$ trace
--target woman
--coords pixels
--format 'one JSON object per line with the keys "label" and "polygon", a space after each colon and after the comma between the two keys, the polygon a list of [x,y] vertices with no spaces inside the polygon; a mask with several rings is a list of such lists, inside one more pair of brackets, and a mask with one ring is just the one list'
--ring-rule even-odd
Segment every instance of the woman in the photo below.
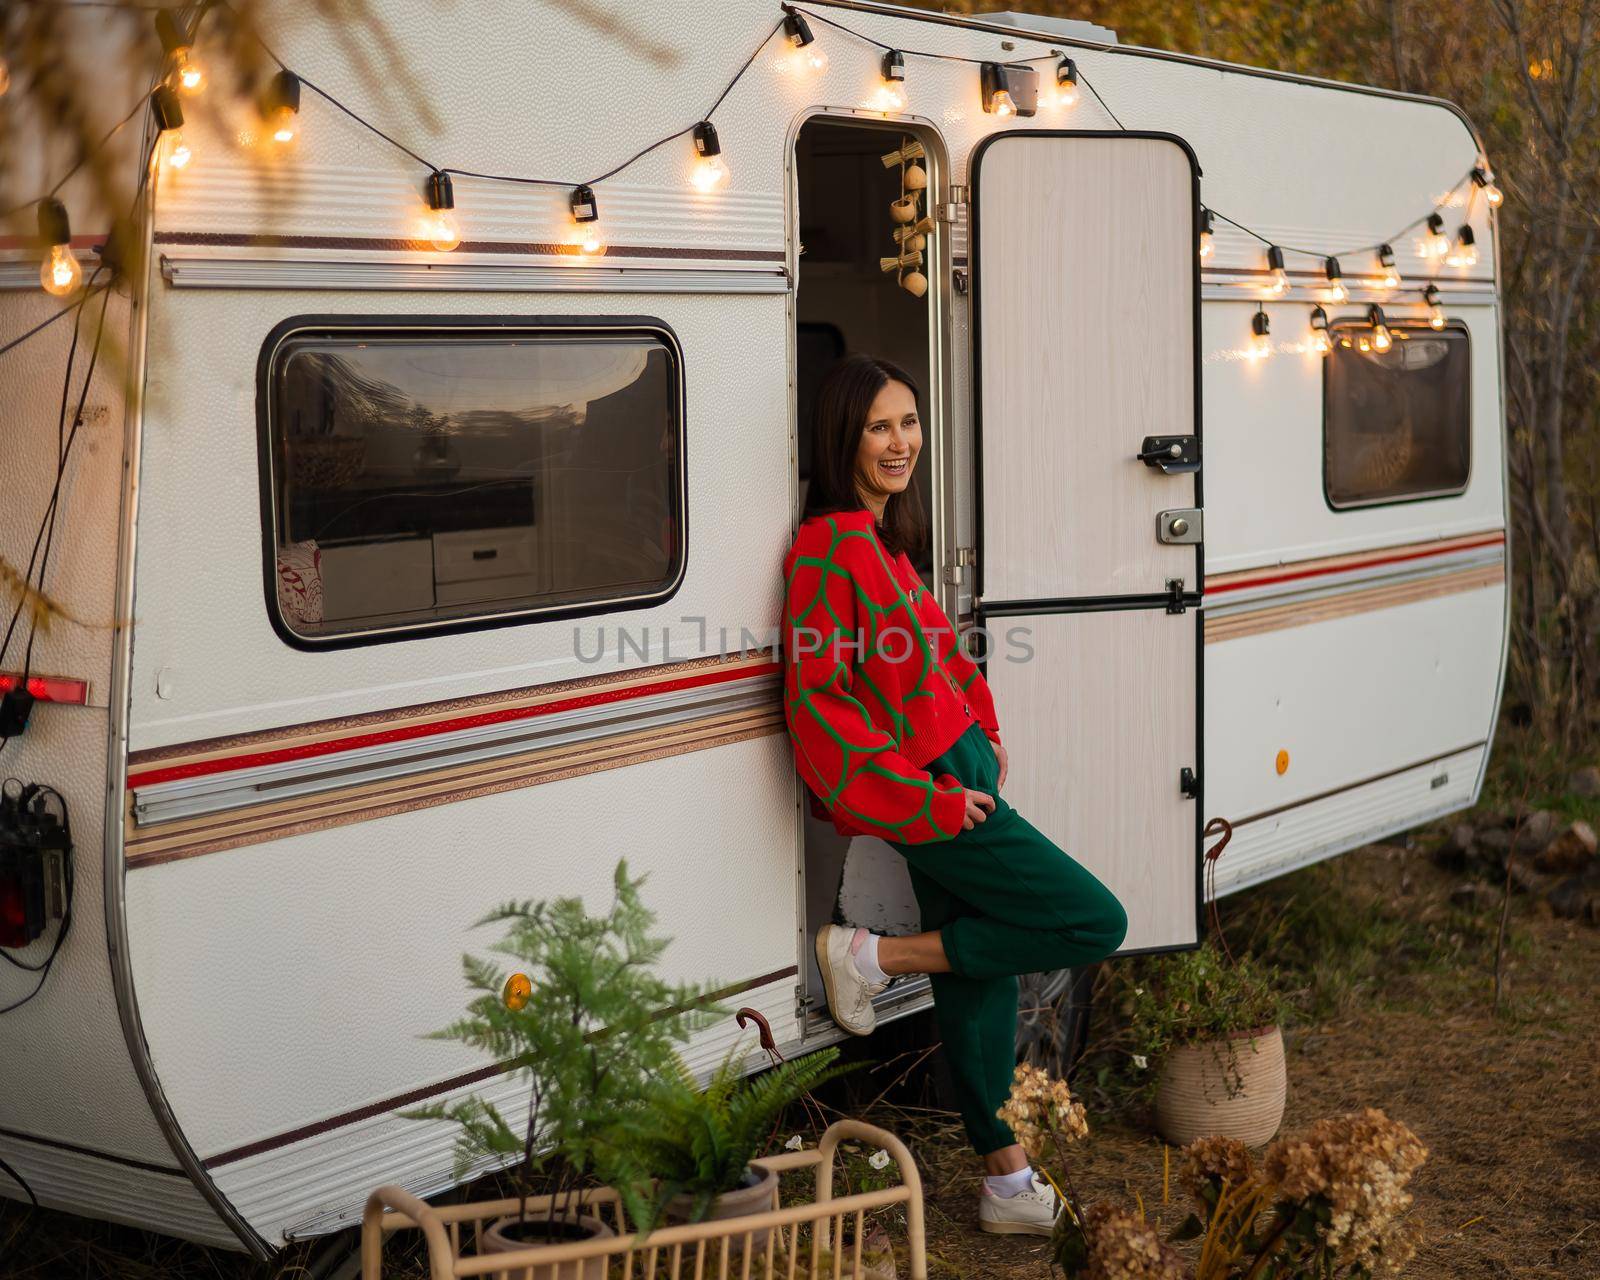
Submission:
{"label": "woman", "polygon": [[997,1110],[1008,1095],[1015,1059],[1018,974],[1083,965],[1115,952],[1126,932],[1126,912],[1105,886],[1032,826],[998,795],[1009,768],[988,686],[906,555],[926,540],[925,522],[911,479],[923,445],[915,384],[905,372],[885,360],[854,354],[830,369],[817,397],[813,462],[805,516],[785,562],[785,710],[798,771],[840,833],[879,835],[906,858],[925,933],[896,938],[829,924],[819,930],[814,945],[833,1019],[847,1031],[865,1036],[876,1024],[872,998],[899,974],[929,973],[940,1031],[967,1134],[986,1167],[977,1214],[984,1231],[1048,1235],[1058,1209],[1054,1190],[1036,1175]]}

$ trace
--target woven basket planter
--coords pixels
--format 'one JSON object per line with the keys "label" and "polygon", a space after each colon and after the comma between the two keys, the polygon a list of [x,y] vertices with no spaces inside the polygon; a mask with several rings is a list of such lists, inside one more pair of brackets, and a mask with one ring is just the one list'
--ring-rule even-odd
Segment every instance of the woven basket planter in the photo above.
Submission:
{"label": "woven basket planter", "polygon": [[1279,1129],[1286,1104],[1286,1072],[1281,1031],[1276,1025],[1256,1028],[1225,1039],[1178,1047],[1167,1054],[1161,1067],[1155,1104],[1157,1129],[1168,1142],[1181,1146],[1205,1136],[1225,1136],[1256,1146],[1267,1143]]}

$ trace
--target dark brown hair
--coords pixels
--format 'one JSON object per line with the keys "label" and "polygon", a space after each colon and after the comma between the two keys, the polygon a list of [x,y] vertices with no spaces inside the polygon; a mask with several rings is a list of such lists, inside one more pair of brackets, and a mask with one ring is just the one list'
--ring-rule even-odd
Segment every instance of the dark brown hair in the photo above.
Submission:
{"label": "dark brown hair", "polygon": [[[851,354],[837,361],[824,377],[815,399],[811,470],[804,517],[867,509],[858,494],[855,479],[858,453],[872,403],[883,387],[893,380],[907,386],[920,408],[920,389],[903,369],[887,360],[864,354]],[[888,497],[877,533],[889,552],[914,556],[927,540],[927,522],[917,488],[911,486]]]}

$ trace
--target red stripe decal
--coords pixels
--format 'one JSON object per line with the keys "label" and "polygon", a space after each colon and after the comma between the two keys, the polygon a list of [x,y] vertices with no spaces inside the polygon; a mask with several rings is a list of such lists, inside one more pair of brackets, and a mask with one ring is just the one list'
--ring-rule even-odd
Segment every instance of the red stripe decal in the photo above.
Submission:
{"label": "red stripe decal", "polygon": [[1502,544],[1506,538],[1501,533],[1480,540],[1438,548],[1432,548],[1390,556],[1380,556],[1342,564],[1262,576],[1213,586],[1207,585],[1204,595],[1211,596],[1244,589],[1392,564]]}
{"label": "red stripe decal", "polygon": [[428,737],[459,730],[538,717],[558,712],[619,702],[639,697],[779,673],[781,666],[779,662],[770,662],[728,671],[710,671],[628,688],[600,690],[528,707],[515,707],[421,724],[410,725],[240,755],[149,769],[128,775],[127,785],[129,789],[183,779],[217,774],[288,761],[310,759],[376,745]]}

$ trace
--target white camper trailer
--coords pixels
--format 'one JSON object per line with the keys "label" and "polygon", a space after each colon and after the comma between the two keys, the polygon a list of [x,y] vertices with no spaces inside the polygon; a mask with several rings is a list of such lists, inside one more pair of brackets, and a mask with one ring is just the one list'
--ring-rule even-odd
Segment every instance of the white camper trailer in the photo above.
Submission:
{"label": "white camper trailer", "polygon": [[[189,166],[154,165],[142,205],[151,269],[105,312],[134,372],[126,403],[111,361],[101,362],[64,475],[47,591],[71,616],[36,638],[28,668],[42,700],[0,754],[0,774],[53,787],[71,809],[74,925],[37,995],[0,1018],[0,1155],[47,1205],[258,1252],[352,1223],[375,1183],[434,1193],[451,1183],[451,1130],[398,1116],[417,1101],[472,1089],[509,1099],[515,1086],[459,1047],[419,1038],[461,1009],[460,953],[486,943],[468,924],[507,897],[605,896],[617,857],[646,873],[677,975],[714,980],[796,1048],[834,1036],[810,959],[810,934],[837,909],[859,924],[909,929],[916,913],[893,852],[812,821],[792,761],[780,697],[779,570],[804,497],[809,396],[830,359],[846,349],[887,354],[922,381],[932,548],[920,568],[948,613],[994,638],[987,669],[1011,757],[1010,800],[1115,889],[1131,916],[1127,951],[1190,947],[1202,936],[1202,824],[1220,815],[1236,833],[1215,874],[1224,894],[1472,803],[1482,783],[1505,665],[1507,522],[1495,237],[1479,140],[1451,104],[1123,46],[1098,27],[1011,15],[965,19],[858,0],[806,0],[811,45],[797,49],[773,0],[628,7],[603,31],[564,5],[378,6],[434,122],[369,73],[301,0],[273,6],[275,51],[306,87],[294,153],[263,167],[240,146],[230,107],[188,110]],[[50,502],[69,321],[0,356],[7,439],[0,553],[20,570]],[[921,297],[906,289],[889,212],[914,143],[927,178]],[[0,295],[0,342],[49,317],[35,255],[12,240]],[[726,170],[697,185],[690,127],[711,113]],[[599,217],[594,253],[575,246],[572,194],[587,182]],[[79,10],[87,39],[122,40],[137,14]],[[26,997],[36,975],[0,965],[0,1007]],[[52,919],[13,959],[42,962],[61,926]],[[885,78],[887,51],[902,52],[904,107]],[[728,1047],[732,1026],[696,1043],[701,1065]],[[20,678],[25,621],[0,666]],[[914,983],[886,1013],[926,1007]],[[684,134],[593,180],[672,129]]]}

